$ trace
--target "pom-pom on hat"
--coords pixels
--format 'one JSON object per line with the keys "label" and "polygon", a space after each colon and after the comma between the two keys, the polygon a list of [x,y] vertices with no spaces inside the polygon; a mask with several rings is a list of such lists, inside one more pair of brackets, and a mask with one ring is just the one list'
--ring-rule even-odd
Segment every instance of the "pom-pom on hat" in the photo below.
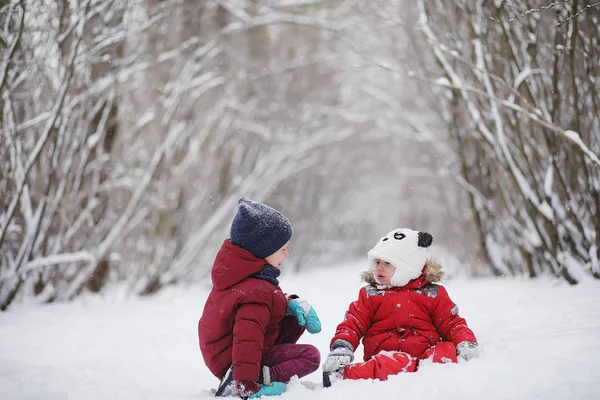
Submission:
{"label": "pom-pom on hat", "polygon": [[238,209],[231,226],[230,234],[232,243],[249,251],[254,254],[257,258],[266,258],[278,250],[289,241],[292,235],[292,228],[288,219],[280,212],[264,204],[247,199],[243,197],[238,200]]}
{"label": "pom-pom on hat", "polygon": [[428,233],[415,231],[410,229],[395,229],[380,239],[378,243],[368,253],[368,257],[370,265],[370,269],[374,271],[375,267],[374,259],[379,259],[390,263],[396,268],[390,282],[394,286],[404,286],[410,281],[419,277],[421,274],[427,258],[427,249],[432,243],[432,236]]}

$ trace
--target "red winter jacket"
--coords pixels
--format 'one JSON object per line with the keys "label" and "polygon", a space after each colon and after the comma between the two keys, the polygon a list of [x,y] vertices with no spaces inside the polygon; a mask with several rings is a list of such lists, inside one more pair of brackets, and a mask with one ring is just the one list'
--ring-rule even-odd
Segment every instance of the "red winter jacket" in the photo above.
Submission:
{"label": "red winter jacket", "polygon": [[228,238],[223,244],[216,257],[211,274],[213,284],[213,288],[206,302],[202,316],[198,324],[199,345],[205,362],[212,373],[221,380],[230,365],[234,366],[233,380],[258,382],[263,353],[273,345],[286,341],[290,335],[298,336],[304,331],[291,316],[284,318],[287,308],[287,299],[281,289],[267,281],[249,277],[260,270],[268,263],[263,259],[258,259],[250,252],[233,244]]}
{"label": "red winter jacket", "polygon": [[421,276],[402,287],[378,289],[371,273],[365,273],[365,279],[370,285],[362,288],[359,293],[359,299],[351,304],[343,322],[339,324],[331,344],[338,339],[346,340],[356,349],[361,339],[364,347],[364,360],[366,361],[381,351],[403,351],[417,358],[430,347],[441,341],[450,341],[456,345],[464,341],[477,342],[473,332],[469,329],[465,320],[458,315],[458,308],[451,300],[445,288],[433,283],[441,280],[442,275],[439,264],[429,258]]}

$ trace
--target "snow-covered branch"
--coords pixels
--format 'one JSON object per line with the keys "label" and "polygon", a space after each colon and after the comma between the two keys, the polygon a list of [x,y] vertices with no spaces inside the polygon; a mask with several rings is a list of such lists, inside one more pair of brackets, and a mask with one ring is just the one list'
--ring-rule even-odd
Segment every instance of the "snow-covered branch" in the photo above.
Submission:
{"label": "snow-covered branch", "polygon": [[[576,22],[579,12],[568,2],[558,2],[533,10],[518,2],[514,4],[459,1],[444,13],[438,12],[444,8],[443,1],[420,1],[419,5],[421,29],[444,76],[428,79],[432,85],[446,89],[446,95],[438,99],[449,110],[447,119],[458,141],[465,180],[488,198],[494,209],[482,209],[472,202],[489,257],[499,271],[524,272],[533,277],[548,270],[574,284],[578,273],[566,259],[581,259],[580,268],[599,278],[598,245],[600,223],[591,215],[597,215],[600,196],[593,177],[600,169],[600,136],[594,133],[598,131],[598,80],[577,79],[588,72],[595,74],[590,55],[598,52],[598,26]],[[514,249],[518,257],[498,257],[495,248],[501,242]],[[568,29],[558,30],[550,28],[556,20],[570,23]],[[457,12],[470,26],[465,30],[451,16]],[[559,19],[570,12],[573,18]],[[562,65],[569,67],[567,72],[561,70]],[[588,15],[592,23],[598,18]]]}

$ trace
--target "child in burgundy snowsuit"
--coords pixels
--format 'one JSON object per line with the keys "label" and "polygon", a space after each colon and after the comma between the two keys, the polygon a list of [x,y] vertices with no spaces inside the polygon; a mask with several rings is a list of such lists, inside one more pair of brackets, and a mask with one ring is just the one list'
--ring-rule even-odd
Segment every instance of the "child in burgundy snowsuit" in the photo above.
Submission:
{"label": "child in burgundy snowsuit", "polygon": [[[477,340],[465,320],[458,315],[458,308],[451,300],[445,288],[437,284],[442,278],[441,266],[426,256],[426,249],[432,242],[432,235],[407,229],[395,229],[382,238],[368,254],[371,269],[363,274],[368,285],[360,290],[358,300],[351,304],[342,323],[338,325],[335,335],[331,341],[331,351],[324,363],[323,370],[337,378],[352,379],[373,379],[386,380],[389,376],[404,372],[415,372],[418,366],[419,360],[431,358],[436,363],[457,362],[457,356],[467,360],[478,356]],[[353,354],[361,339],[364,347],[364,362],[351,364],[354,358]]]}
{"label": "child in burgundy snowsuit", "polygon": [[313,345],[295,344],[306,328],[311,333],[318,333],[321,329],[320,322],[313,308],[295,295],[286,297],[279,286],[280,265],[289,255],[287,245],[292,235],[292,228],[287,218],[279,212],[263,204],[241,198],[238,203],[238,210],[231,227],[231,239],[226,239],[216,257],[211,273],[213,288],[208,298],[198,325],[199,344],[205,363],[213,374],[221,380],[216,396],[238,396],[244,398],[254,398],[266,395],[279,395],[286,391],[286,384],[292,376],[304,377],[318,369],[321,355]]}

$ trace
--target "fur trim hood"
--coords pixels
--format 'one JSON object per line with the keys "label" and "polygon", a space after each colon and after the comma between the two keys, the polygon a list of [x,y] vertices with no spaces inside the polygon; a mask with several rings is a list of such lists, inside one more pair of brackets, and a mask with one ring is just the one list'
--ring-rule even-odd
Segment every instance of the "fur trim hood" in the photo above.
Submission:
{"label": "fur trim hood", "polygon": [[[445,272],[441,271],[442,266],[438,261],[430,257],[426,259],[426,260],[421,277],[422,277],[429,283],[436,283],[442,281]],[[370,285],[377,285],[373,271],[365,271],[362,273],[362,277],[365,282]]]}

